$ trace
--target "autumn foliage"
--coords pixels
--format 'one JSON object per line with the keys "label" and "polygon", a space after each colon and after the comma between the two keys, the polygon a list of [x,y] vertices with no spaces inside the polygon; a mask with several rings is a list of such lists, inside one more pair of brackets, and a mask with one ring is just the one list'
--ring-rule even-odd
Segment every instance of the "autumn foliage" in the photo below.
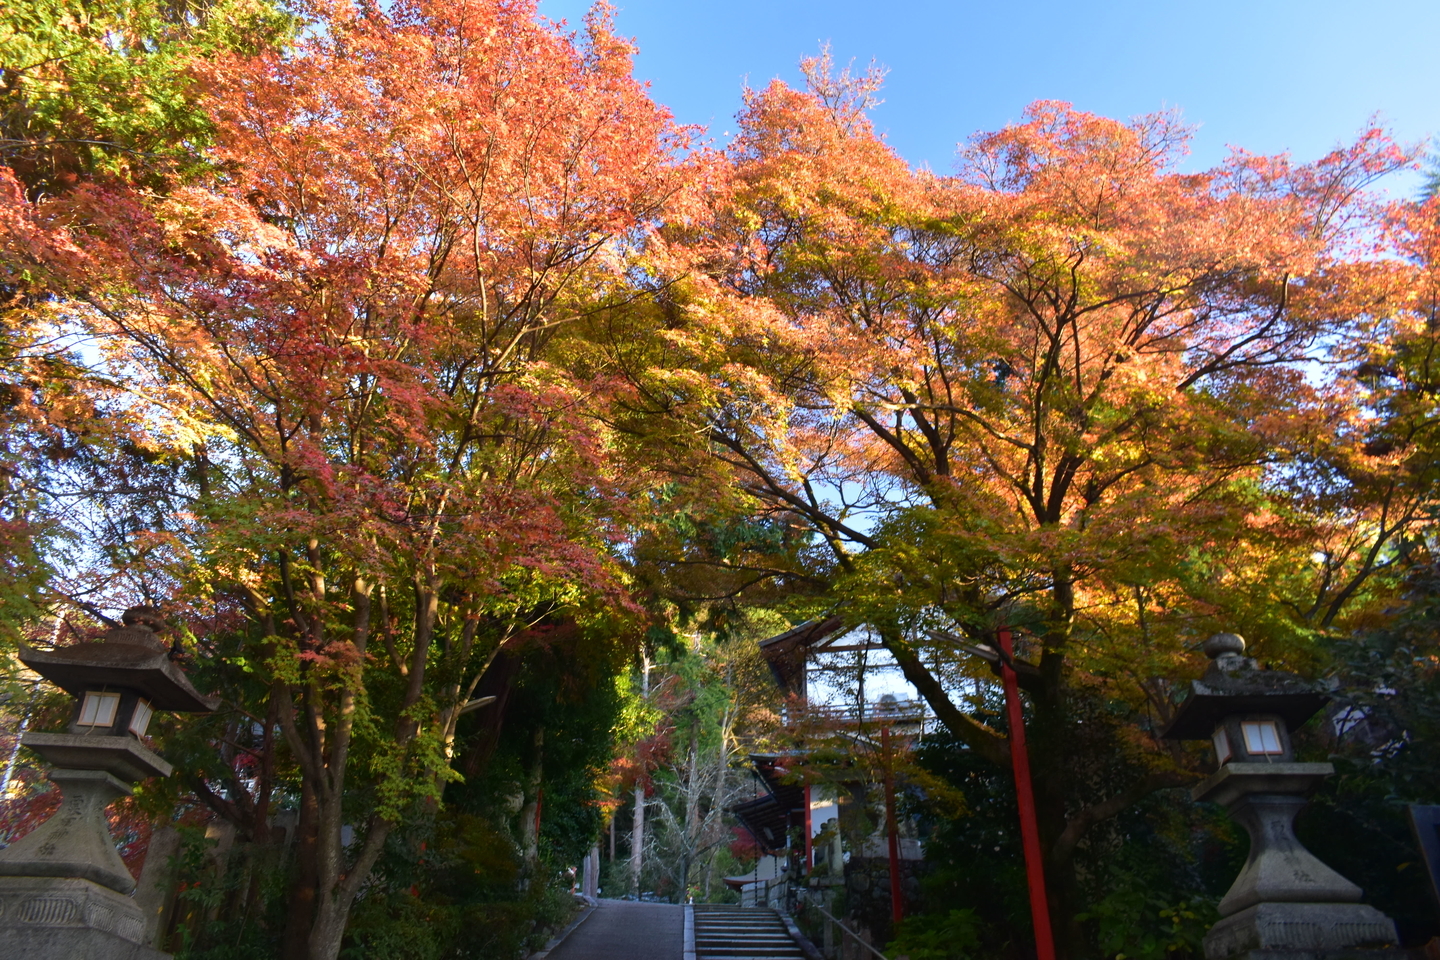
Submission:
{"label": "autumn foliage", "polygon": [[[350,904],[405,809],[439,795],[459,708],[500,645],[539,615],[584,616],[589,603],[628,608],[610,547],[622,533],[626,496],[644,476],[624,472],[590,407],[615,389],[604,377],[574,372],[575,325],[590,313],[633,295],[626,281],[649,231],[682,211],[696,171],[676,155],[684,138],[630,76],[630,47],[611,34],[604,11],[592,15],[582,44],[537,20],[532,3],[397,4],[384,13],[337,4],[309,11],[316,24],[285,53],[235,54],[193,66],[214,126],[214,175],[157,194],[98,183],[32,206],[8,180],[6,248],[12,279],[44,286],[97,341],[133,399],[129,416],[166,454],[192,462],[191,508],[162,534],[171,571],[196,606],[238,604],[256,641],[246,658],[270,683],[278,721],[313,803],[318,870],[310,955],[335,956]],[[363,846],[348,859],[339,839],[355,775],[372,790]]]}
{"label": "autumn foliage", "polygon": [[[1412,558],[1429,484],[1404,480],[1368,438],[1375,411],[1346,366],[1377,312],[1406,311],[1414,278],[1384,238],[1389,209],[1366,192],[1408,156],[1376,129],[1311,165],[1240,153],[1207,173],[1181,173],[1187,132],[1174,114],[1121,123],[1046,101],[1031,106],[1019,123],[974,137],[950,177],[910,169],[872,132],[863,110],[875,79],[833,76],[824,60],[809,62],[810,90],[779,85],[749,94],[731,153],[733,184],[696,246],[707,259],[673,294],[681,320],[656,329],[661,348],[627,329],[613,340],[619,361],[647,384],[648,416],[685,418],[704,441],[688,450],[721,459],[759,512],[800,525],[828,546],[826,599],[853,623],[872,626],[951,733],[1002,769],[1008,763],[1005,735],[951,697],[965,645],[990,642],[998,625],[1023,628],[1029,648],[1022,678],[1033,703],[1038,791],[1057,922],[1070,950],[1079,950],[1073,856],[1093,826],[1155,791],[1193,776],[1152,734],[1173,711],[1170,679],[1184,675],[1198,641],[1217,628],[1257,638],[1264,654],[1306,664],[1315,637],[1374,607],[1388,573]],[[1130,703],[1152,735],[1099,720],[1094,703]]]}
{"label": "autumn foliage", "polygon": [[[747,91],[732,146],[713,152],[650,99],[602,3],[575,33],[540,18],[535,0],[407,0],[388,5],[316,2],[288,13],[214,6],[222,34],[142,65],[189,110],[136,133],[175,147],[155,169],[33,146],[0,172],[0,428],[3,444],[1,635],[139,599],[165,602],[230,685],[230,725],[190,791],[260,844],[284,793],[311,865],[291,878],[287,956],[338,957],[353,904],[410,820],[436,816],[455,771],[461,709],[531,650],[584,652],[585,677],[622,670],[646,633],[727,603],[840,616],[873,627],[951,734],[996,767],[1009,756],[1005,732],[952,696],[957,680],[986,676],[963,652],[1004,623],[1023,631],[1042,816],[1059,926],[1078,953],[1076,851],[1095,824],[1194,774],[1195,760],[1154,740],[1199,639],[1217,628],[1240,630],[1276,661],[1316,665],[1320,640],[1373,620],[1428,551],[1422,531],[1433,505],[1437,209],[1376,199],[1374,182],[1411,159],[1376,128],[1310,165],[1238,152],[1215,170],[1185,172],[1186,127],[1168,112],[1121,122],[1041,101],[1010,127],[972,137],[949,176],[911,168],[873,130],[865,112],[879,81],[807,60],[808,87]],[[529,869],[537,863],[543,738],[537,734],[522,795]],[[723,794],[733,742],[727,706],[713,795]],[[86,121],[107,137],[118,120],[99,112]]]}

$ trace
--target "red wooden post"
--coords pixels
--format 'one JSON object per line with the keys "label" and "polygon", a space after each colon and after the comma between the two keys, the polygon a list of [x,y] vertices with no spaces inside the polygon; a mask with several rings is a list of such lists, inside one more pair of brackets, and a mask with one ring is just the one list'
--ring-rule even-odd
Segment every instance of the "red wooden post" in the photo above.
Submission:
{"label": "red wooden post", "polygon": [[1013,655],[1012,635],[1008,627],[998,629],[998,641],[1003,654],[1001,672],[1005,694],[1010,737],[1010,743],[1020,822],[1038,960],[1055,960],[1055,949],[1049,914],[1042,853],[1024,729],[1023,716],[1016,674],[1011,664]]}
{"label": "red wooden post", "polygon": [[894,789],[893,760],[890,747],[890,728],[886,726],[881,729],[882,755],[885,766],[885,806],[887,826],[890,882],[893,922],[898,925],[903,918],[903,902],[900,869],[899,844]]}

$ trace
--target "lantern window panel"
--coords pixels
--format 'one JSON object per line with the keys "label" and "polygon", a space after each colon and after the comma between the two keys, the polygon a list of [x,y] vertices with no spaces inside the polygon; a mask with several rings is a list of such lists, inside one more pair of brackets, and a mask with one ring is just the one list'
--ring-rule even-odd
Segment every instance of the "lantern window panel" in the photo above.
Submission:
{"label": "lantern window panel", "polygon": [[1215,749],[1218,764],[1223,764],[1229,761],[1233,755],[1226,730],[1221,727],[1216,729],[1212,737],[1212,741]]}
{"label": "lantern window panel", "polygon": [[1253,756],[1274,755],[1284,754],[1284,750],[1277,725],[1274,721],[1242,721],[1241,727],[1247,753]]}
{"label": "lantern window panel", "polygon": [[87,691],[81,706],[78,722],[80,726],[107,727],[113,725],[121,698],[119,693]]}
{"label": "lantern window panel", "polygon": [[154,712],[149,701],[142,698],[137,701],[129,726],[129,731],[138,737],[143,737]]}

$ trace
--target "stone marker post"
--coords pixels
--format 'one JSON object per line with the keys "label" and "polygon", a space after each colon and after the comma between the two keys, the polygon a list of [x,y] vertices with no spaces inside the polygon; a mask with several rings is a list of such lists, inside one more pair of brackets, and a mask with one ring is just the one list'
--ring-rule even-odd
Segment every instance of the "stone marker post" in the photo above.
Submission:
{"label": "stone marker post", "polygon": [[111,629],[100,640],[47,650],[22,647],[21,662],[76,698],[68,733],[27,732],[21,742],[54,767],[49,777],[62,791],[63,801],[56,813],[36,830],[0,852],[0,942],[4,955],[36,960],[99,958],[106,960],[161,960],[168,957],[145,944],[146,918],[130,895],[136,886],[111,837],[104,810],[113,800],[132,794],[132,785],[149,777],[170,775],[171,766],[141,742],[154,711],[211,712],[219,701],[201,696],[174,663],[154,630],[163,624],[154,610],[141,607],[126,611],[122,626]]}

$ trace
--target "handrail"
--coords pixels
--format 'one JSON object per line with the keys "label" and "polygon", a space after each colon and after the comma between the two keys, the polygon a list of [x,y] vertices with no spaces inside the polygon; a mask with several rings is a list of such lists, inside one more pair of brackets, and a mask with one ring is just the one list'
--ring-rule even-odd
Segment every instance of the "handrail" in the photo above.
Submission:
{"label": "handrail", "polygon": [[869,944],[855,932],[816,903],[806,900],[805,908],[813,908],[823,915],[856,941],[881,960],[890,960],[885,955]]}

